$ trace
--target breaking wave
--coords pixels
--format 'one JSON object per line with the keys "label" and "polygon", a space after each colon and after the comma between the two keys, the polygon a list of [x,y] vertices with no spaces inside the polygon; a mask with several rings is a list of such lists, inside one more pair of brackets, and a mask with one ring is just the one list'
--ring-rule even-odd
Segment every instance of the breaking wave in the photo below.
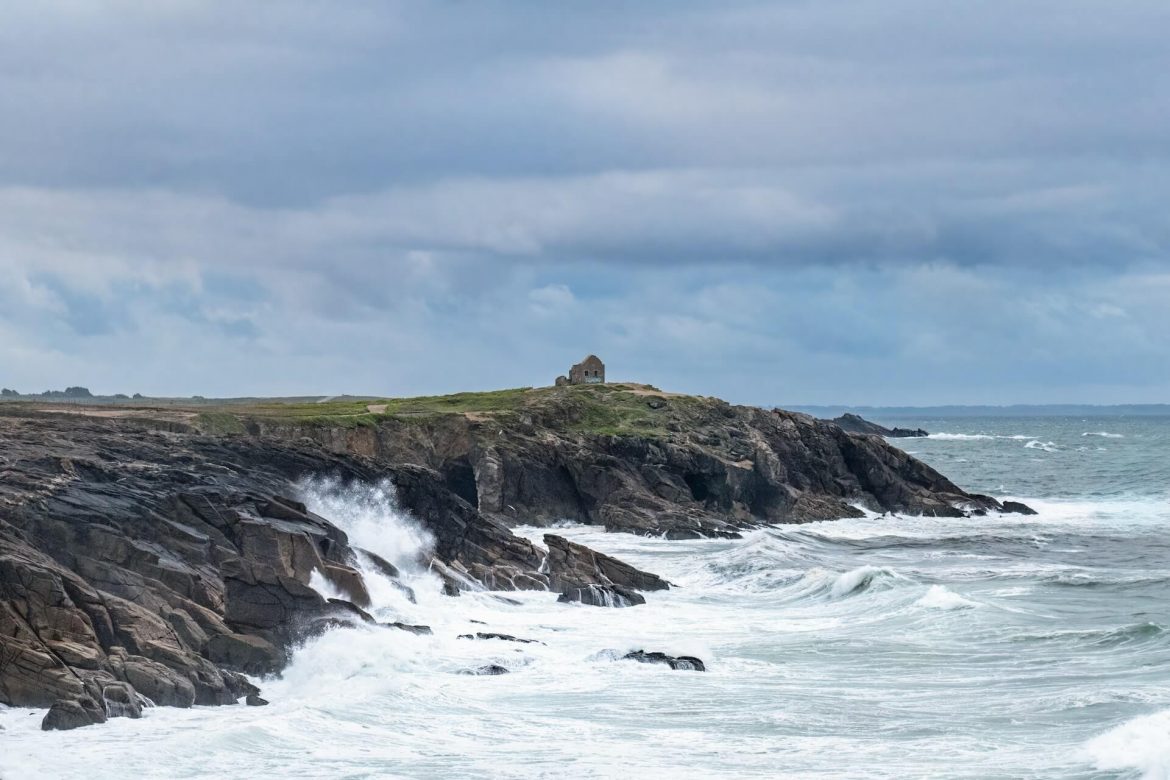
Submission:
{"label": "breaking wave", "polygon": [[1142,780],[1167,780],[1170,776],[1170,708],[1153,714],[1134,718],[1090,740],[1083,748],[1084,755],[1099,771],[1135,771],[1141,773]]}

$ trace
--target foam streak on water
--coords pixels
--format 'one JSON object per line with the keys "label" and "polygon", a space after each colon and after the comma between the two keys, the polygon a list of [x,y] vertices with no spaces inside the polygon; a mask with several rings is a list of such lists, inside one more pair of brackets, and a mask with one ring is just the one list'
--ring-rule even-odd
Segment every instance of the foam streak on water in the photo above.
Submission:
{"label": "foam streak on water", "polygon": [[[510,604],[487,592],[441,597],[438,582],[415,564],[431,541],[397,509],[386,484],[353,490],[324,482],[303,485],[310,507],[341,525],[354,541],[401,567],[418,597],[415,605],[388,581],[372,588],[379,618],[432,625],[434,636],[365,628],[334,631],[303,646],[281,679],[262,682],[269,708],[149,709],[142,718],[66,733],[40,733],[40,712],[0,711],[0,777],[457,777],[1082,778],[1170,778],[1170,477],[1165,473],[1170,424],[1034,420],[904,422],[966,436],[908,441],[929,462],[973,490],[1024,497],[1040,515],[952,519],[880,516],[755,531],[738,540],[665,541],[570,527],[557,531],[666,577],[679,586],[630,609],[557,604],[553,593],[509,593]],[[633,648],[701,657],[709,672],[683,672],[616,659]],[[542,645],[456,638],[479,630],[538,640]],[[508,675],[481,677],[458,673],[487,663],[506,666]],[[1086,441],[1099,441],[1108,449],[1077,450]],[[537,542],[544,529],[520,529]],[[1024,445],[1052,442],[1052,451]]]}

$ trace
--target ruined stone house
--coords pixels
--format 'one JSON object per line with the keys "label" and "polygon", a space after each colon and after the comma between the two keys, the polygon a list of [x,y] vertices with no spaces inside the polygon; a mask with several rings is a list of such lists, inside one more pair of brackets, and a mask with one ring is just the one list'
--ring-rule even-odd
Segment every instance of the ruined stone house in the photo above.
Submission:
{"label": "ruined stone house", "polygon": [[567,377],[563,376],[556,377],[556,386],[587,384],[605,384],[605,365],[596,355],[589,355],[579,363],[572,366]]}

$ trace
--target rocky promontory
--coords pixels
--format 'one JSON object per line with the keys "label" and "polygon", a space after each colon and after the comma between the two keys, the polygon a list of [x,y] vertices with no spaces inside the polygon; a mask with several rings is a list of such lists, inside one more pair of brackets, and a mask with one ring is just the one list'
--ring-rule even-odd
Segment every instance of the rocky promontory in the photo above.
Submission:
{"label": "rocky promontory", "polygon": [[831,421],[848,432],[853,433],[882,436],[889,438],[921,438],[929,435],[927,431],[920,428],[914,429],[897,427],[889,428],[865,419],[855,413],[845,413]]}
{"label": "rocky promontory", "polygon": [[935,516],[953,516],[1002,508],[993,498],[966,493],[935,470],[877,437],[856,435],[834,423],[783,410],[731,405],[719,399],[665,393],[644,385],[584,385],[405,400],[350,406],[351,413],[292,417],[278,409],[242,411],[232,419],[235,427],[266,439],[311,438],[332,453],[358,453],[382,462],[423,464],[440,473],[448,486],[486,516],[507,524],[550,524],[566,520],[602,526],[609,530],[679,538],[727,536],[762,525],[860,516],[860,508]]}
{"label": "rocky promontory", "polygon": [[[355,546],[341,529],[297,500],[296,483],[325,475],[346,484],[391,481],[399,503],[435,540],[424,564],[441,577],[450,596],[467,589],[552,590],[563,600],[608,607],[644,604],[643,593],[670,587],[658,577],[554,534],[544,536],[546,550],[511,532],[510,526],[575,521],[619,531],[672,537],[731,536],[760,525],[859,516],[860,508],[947,517],[1005,509],[993,498],[966,493],[928,466],[873,436],[851,434],[835,424],[784,411],[735,406],[713,399],[667,394],[645,386],[601,385],[399,400],[295,404],[47,409],[23,403],[0,404],[0,704],[51,708],[45,728],[71,727],[139,713],[142,705],[263,703],[251,679],[281,670],[297,640],[337,625],[373,622],[363,566],[397,577],[393,564]],[[427,627],[389,622],[384,630],[427,633]],[[329,582],[333,597],[323,596],[311,581],[317,575]]]}

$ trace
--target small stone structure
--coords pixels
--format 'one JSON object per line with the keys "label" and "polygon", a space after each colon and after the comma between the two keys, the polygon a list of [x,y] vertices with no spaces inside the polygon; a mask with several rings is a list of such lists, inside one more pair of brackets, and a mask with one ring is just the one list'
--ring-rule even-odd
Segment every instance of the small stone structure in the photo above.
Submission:
{"label": "small stone structure", "polygon": [[567,377],[563,376],[558,376],[555,383],[557,386],[587,384],[605,384],[605,365],[596,355],[589,355],[579,363],[572,366]]}

